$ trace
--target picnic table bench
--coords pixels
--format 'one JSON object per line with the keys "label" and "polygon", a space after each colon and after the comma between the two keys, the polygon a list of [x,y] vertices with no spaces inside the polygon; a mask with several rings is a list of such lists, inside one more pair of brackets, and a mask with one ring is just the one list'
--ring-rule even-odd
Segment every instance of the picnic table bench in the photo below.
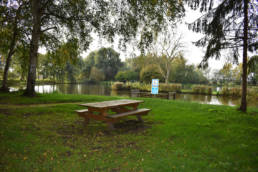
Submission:
{"label": "picnic table bench", "polygon": [[[81,106],[83,106],[87,107],[87,109],[77,110],[76,111],[79,116],[84,118],[86,126],[89,123],[90,119],[106,122],[108,126],[112,129],[114,129],[114,125],[113,124],[117,122],[121,119],[126,117],[135,115],[141,123],[142,121],[143,123],[141,116],[143,115],[147,115],[150,110],[146,108],[138,109],[139,104],[143,102],[144,101],[136,100],[132,100],[122,99],[124,100],[119,100],[107,101],[91,103],[81,104]],[[111,110],[112,114],[109,113]]]}

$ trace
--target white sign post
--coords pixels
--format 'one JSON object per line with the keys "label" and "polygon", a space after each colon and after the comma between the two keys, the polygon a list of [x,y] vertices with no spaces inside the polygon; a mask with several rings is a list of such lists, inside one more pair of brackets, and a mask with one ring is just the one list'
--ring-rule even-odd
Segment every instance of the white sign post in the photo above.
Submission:
{"label": "white sign post", "polygon": [[158,94],[158,92],[159,80],[157,79],[152,79],[152,83],[151,94]]}

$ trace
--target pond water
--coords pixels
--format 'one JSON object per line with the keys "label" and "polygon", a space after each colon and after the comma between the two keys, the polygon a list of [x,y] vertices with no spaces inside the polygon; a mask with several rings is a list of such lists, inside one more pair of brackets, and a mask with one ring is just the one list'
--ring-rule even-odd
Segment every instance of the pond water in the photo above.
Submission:
{"label": "pond water", "polygon": [[[98,95],[115,96],[136,97],[155,97],[154,96],[147,92],[143,93],[127,91],[116,91],[111,89],[109,85],[98,85],[78,84],[58,84],[54,85],[37,85],[35,88],[36,92],[41,93],[49,93],[56,92],[66,94],[81,94]],[[236,106],[240,104],[240,98],[235,98],[220,96],[201,95],[191,94],[176,94],[174,99],[184,101],[197,102],[205,104],[223,105]],[[156,97],[168,99],[173,99],[174,97],[170,96],[166,93],[160,93],[159,95],[155,96]],[[258,107],[258,102],[252,101],[254,102],[249,102],[248,106],[254,106]],[[10,91],[16,91],[20,89],[24,89],[25,88],[11,87]]]}

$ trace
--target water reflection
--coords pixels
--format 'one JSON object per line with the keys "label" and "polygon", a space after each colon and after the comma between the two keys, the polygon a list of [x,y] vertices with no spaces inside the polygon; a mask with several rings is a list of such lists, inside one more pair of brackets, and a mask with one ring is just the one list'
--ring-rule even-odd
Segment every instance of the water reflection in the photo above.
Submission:
{"label": "water reflection", "polygon": [[[235,106],[240,104],[240,98],[234,98],[219,96],[204,95],[188,94],[173,94],[161,93],[156,96],[151,95],[150,92],[139,92],[138,90],[126,91],[121,91],[111,90],[110,86],[106,85],[95,85],[75,84],[59,84],[55,85],[37,85],[35,88],[36,92],[41,93],[48,93],[57,92],[67,94],[79,94],[100,95],[115,96],[136,97],[156,97],[168,99],[174,100],[173,99],[192,102],[197,102],[206,104],[223,105]],[[11,86],[10,91],[16,91],[20,89],[24,89],[25,88],[17,87],[12,87]],[[249,105],[258,107],[258,102],[253,101],[255,102],[249,102]]]}

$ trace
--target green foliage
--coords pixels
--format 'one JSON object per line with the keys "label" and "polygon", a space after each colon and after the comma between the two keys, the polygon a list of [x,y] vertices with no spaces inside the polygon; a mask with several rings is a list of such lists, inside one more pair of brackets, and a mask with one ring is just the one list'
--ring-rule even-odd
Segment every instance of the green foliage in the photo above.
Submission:
{"label": "green foliage", "polygon": [[99,70],[103,71],[105,80],[113,80],[118,71],[122,66],[122,63],[119,57],[119,53],[115,52],[112,48],[102,48],[98,50],[90,53],[88,56],[85,61],[85,66],[83,70],[84,76],[88,78],[92,67],[94,67],[98,69]]}
{"label": "green foliage", "polygon": [[171,70],[170,79],[171,82],[180,83],[187,84],[185,83],[200,84],[206,84],[208,81],[201,70],[196,68],[194,65],[186,65],[187,61],[184,57],[180,56],[180,57],[175,58],[171,66]]}
{"label": "green foliage", "polygon": [[129,71],[120,71],[116,74],[115,79],[119,81],[126,82],[131,81],[135,81],[139,80],[139,74],[136,72],[128,70]]}
{"label": "green foliage", "polygon": [[81,71],[80,67],[81,68],[83,64],[83,62],[79,55],[79,49],[78,40],[76,39],[72,39],[62,44],[52,51],[47,51],[49,52],[45,55],[39,55],[38,70],[38,74],[44,78],[42,79],[49,79],[57,82],[61,82],[63,83],[67,81],[71,83],[75,83],[79,78],[79,74]]}
{"label": "green foliage", "polygon": [[163,79],[163,78],[158,69],[157,65],[151,64],[153,65],[149,65],[143,68],[142,69],[140,73],[140,80],[143,82],[147,83],[151,83],[152,79],[159,79],[161,82]]}
{"label": "green foliage", "polygon": [[97,81],[101,81],[105,80],[105,76],[104,72],[100,70],[95,67],[92,67],[91,70],[90,76],[90,80]]}
{"label": "green foliage", "polygon": [[249,59],[248,64],[248,69],[249,77],[252,83],[252,84],[256,85],[258,82],[258,55],[254,56],[253,56]]}

